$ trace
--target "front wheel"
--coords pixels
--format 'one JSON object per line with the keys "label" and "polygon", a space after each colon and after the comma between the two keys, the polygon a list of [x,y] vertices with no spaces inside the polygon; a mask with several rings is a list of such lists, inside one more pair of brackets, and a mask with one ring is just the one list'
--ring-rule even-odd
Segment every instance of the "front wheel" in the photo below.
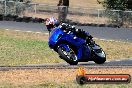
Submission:
{"label": "front wheel", "polygon": [[58,53],[62,59],[63,59],[68,63],[71,65],[77,65],[78,63],[77,55],[75,53],[73,49],[69,47],[70,48],[68,52],[65,48],[65,47],[62,46],[58,48]]}

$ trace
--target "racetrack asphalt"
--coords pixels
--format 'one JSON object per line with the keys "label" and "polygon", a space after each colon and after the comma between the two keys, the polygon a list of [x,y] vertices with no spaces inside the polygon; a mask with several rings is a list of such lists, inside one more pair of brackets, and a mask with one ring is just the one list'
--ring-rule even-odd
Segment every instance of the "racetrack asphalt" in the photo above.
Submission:
{"label": "racetrack asphalt", "polygon": [[[80,28],[84,30],[89,32],[92,36],[97,38],[104,39],[112,40],[125,41],[132,42],[132,29],[130,28],[117,28],[101,27],[97,27],[83,26],[79,26],[76,28]],[[26,31],[39,32],[43,32],[43,33],[47,32],[45,25],[41,23],[42,24],[38,23],[27,23],[21,22],[5,21],[0,21],[0,28],[3,29],[8,29],[17,30]],[[128,58],[130,59],[109,61],[104,64],[100,65],[93,63],[88,63],[90,62],[84,63],[79,63],[78,67],[79,65],[87,67],[93,66],[92,67],[96,66],[94,67],[102,67],[100,68],[105,67],[105,68],[110,67],[132,67],[132,58]],[[8,67],[4,66],[0,67],[0,70],[11,69],[18,69],[16,68],[20,69],[24,68],[26,69],[31,68],[31,69],[36,67],[37,68],[48,68],[47,66],[49,66],[49,68],[53,68],[62,67],[67,68],[65,67],[70,68],[75,68],[73,67],[78,68],[75,66],[70,66],[66,63],[57,63],[53,64],[49,64],[33,65],[20,66],[12,67]]]}
{"label": "racetrack asphalt", "polygon": [[[80,28],[88,32],[94,37],[102,39],[114,40],[123,41],[127,41],[132,42],[132,29],[130,28],[117,28],[103,27],[99,27],[83,26],[78,26],[75,28]],[[0,21],[0,28],[7,29],[19,30],[23,31],[27,31],[40,32],[47,32],[46,27],[43,23],[29,23],[21,22],[5,21]]]}
{"label": "racetrack asphalt", "polygon": [[97,69],[101,68],[101,69],[103,68],[104,69],[108,68],[106,69],[113,68],[132,68],[132,58],[129,58],[129,59],[117,61],[118,60],[114,61],[107,61],[103,64],[97,64],[93,62],[82,62],[77,65],[70,65],[65,62],[59,63],[52,63],[38,64],[27,65],[17,66],[0,66],[0,71],[5,71],[14,70],[18,70],[33,69],[78,69],[81,65],[81,67],[83,66],[85,68],[90,68],[94,69],[93,68]]}

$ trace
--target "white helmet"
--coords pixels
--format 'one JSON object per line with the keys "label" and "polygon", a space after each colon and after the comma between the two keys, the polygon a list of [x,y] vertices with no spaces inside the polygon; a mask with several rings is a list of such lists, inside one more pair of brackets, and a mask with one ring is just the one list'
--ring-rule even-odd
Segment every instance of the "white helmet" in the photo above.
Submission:
{"label": "white helmet", "polygon": [[46,25],[48,30],[50,30],[54,28],[54,27],[59,25],[59,24],[58,20],[53,17],[49,18],[46,20]]}

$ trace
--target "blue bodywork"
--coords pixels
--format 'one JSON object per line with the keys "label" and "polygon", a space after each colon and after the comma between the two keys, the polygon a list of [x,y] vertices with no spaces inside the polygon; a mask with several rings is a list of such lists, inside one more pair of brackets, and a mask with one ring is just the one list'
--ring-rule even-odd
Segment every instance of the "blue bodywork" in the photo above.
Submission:
{"label": "blue bodywork", "polygon": [[69,49],[67,45],[69,45],[73,47],[75,49],[78,60],[79,61],[83,61],[88,60],[86,61],[90,60],[91,55],[91,51],[89,46],[87,45],[86,44],[85,40],[81,38],[77,37],[76,36],[73,32],[68,33],[64,32],[61,28],[57,27],[59,28],[56,28],[52,31],[50,35],[48,44],[50,48],[55,50],[57,52],[58,47],[62,46],[66,48],[67,52]]}

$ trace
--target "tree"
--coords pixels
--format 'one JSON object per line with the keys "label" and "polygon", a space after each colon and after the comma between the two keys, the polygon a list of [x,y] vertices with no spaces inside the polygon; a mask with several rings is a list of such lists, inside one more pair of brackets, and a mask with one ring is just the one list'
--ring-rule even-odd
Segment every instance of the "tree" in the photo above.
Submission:
{"label": "tree", "polygon": [[103,5],[103,7],[105,7],[107,9],[122,10],[132,10],[132,0],[105,0],[103,1],[97,0],[98,3]]}
{"label": "tree", "polygon": [[[122,10],[126,10],[127,8],[126,0],[105,0],[104,6],[106,6],[107,9]],[[105,3],[106,3],[107,4],[105,4]]]}
{"label": "tree", "polygon": [[127,6],[127,9],[132,10],[132,0],[127,0],[127,4],[126,2]]}
{"label": "tree", "polygon": [[[115,23],[121,26],[125,24],[124,23],[128,21],[128,20],[132,20],[131,18],[131,14],[123,12],[126,10],[132,10],[132,0],[102,0],[104,1],[97,0],[98,3],[103,5],[103,7],[107,10],[105,12],[108,16],[111,20],[112,18],[112,23]],[[110,11],[112,10],[118,10],[116,11]],[[129,19],[128,17],[129,15]]]}
{"label": "tree", "polygon": [[[106,14],[108,14],[108,17],[112,19],[114,22],[122,26],[123,25],[125,20],[128,19],[132,19],[127,17],[129,15],[130,18],[131,16],[131,15],[127,13],[123,12],[126,10],[132,10],[132,0],[105,0],[103,1],[97,0],[98,3],[103,5],[104,8],[106,8],[106,12],[105,10]],[[119,10],[117,11],[109,11],[111,10]]]}

